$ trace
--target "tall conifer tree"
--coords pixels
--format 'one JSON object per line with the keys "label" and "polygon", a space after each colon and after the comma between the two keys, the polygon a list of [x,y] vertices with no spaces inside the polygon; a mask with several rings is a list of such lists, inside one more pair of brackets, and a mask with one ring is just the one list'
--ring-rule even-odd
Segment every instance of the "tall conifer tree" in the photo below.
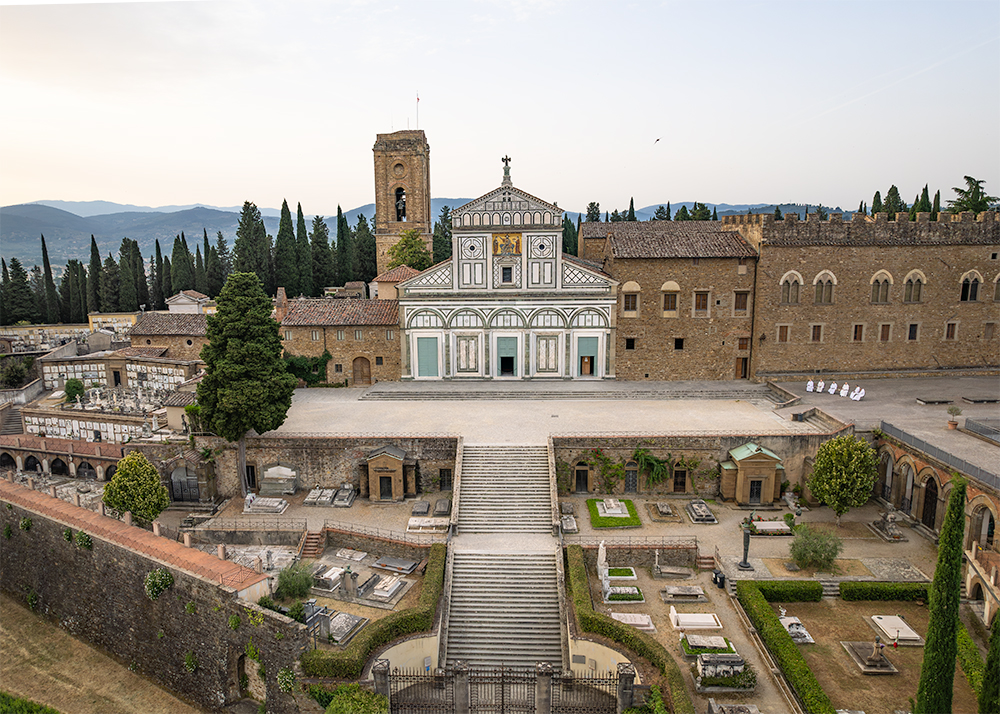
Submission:
{"label": "tall conifer tree", "polygon": [[211,245],[206,263],[206,271],[207,295],[214,299],[221,291],[224,281],[221,264],[216,247]]}
{"label": "tall conifer tree", "polygon": [[874,216],[879,213],[884,211],[883,204],[880,192],[876,191],[874,195],[873,200],[871,206],[871,215]]}
{"label": "tall conifer tree", "polygon": [[150,295],[149,286],[145,269],[145,264],[137,240],[129,240],[130,245],[129,247],[133,269],[133,275],[135,282],[135,289],[137,302],[140,309],[150,309]]}
{"label": "tall conifer tree", "polygon": [[32,291],[28,275],[17,256],[11,258],[9,277],[4,293],[3,310],[3,324],[15,324],[22,321],[29,322],[34,321],[36,301]]}
{"label": "tall conifer tree", "polygon": [[354,261],[355,253],[353,248],[352,233],[339,205],[338,204],[337,223],[337,260],[339,271],[339,286],[355,279],[355,265]]}
{"label": "tall conifer tree", "polygon": [[99,250],[95,239],[92,233],[91,240],[91,249],[88,275],[87,296],[88,312],[100,312],[100,278],[102,267],[102,263]]}
{"label": "tall conifer tree", "polygon": [[325,287],[331,287],[335,285],[335,272],[334,257],[329,244],[329,230],[322,215],[313,218],[311,237],[311,252],[313,283],[313,296],[322,296]]}
{"label": "tall conifer tree", "polygon": [[119,312],[120,275],[119,267],[110,252],[108,256],[105,260],[102,271],[100,288],[102,312]]}
{"label": "tall conifer tree", "polygon": [[[270,251],[266,233],[260,212],[254,203],[246,201],[242,208],[233,248],[231,272],[254,272],[265,287],[270,281]],[[222,249],[220,251],[220,261],[223,261],[223,272],[227,273]],[[219,237],[223,238],[220,231]]]}
{"label": "tall conifer tree", "polygon": [[940,212],[940,189],[935,194],[931,210],[932,212],[931,220],[936,221],[938,220],[938,216]]}
{"label": "tall conifer tree", "polygon": [[170,294],[164,296],[168,299],[180,291],[194,289],[194,277],[186,246],[186,240],[176,235],[170,259],[171,269],[171,281],[172,289]]}
{"label": "tall conifer tree", "polygon": [[169,258],[165,257],[163,259],[163,277],[161,283],[163,287],[164,305],[165,306],[165,300],[173,296],[172,285],[172,268]]}
{"label": "tall conifer tree", "polygon": [[196,247],[195,272],[195,282],[194,289],[203,294],[207,294],[207,277],[205,263],[203,259],[200,245]]}
{"label": "tall conifer tree", "polygon": [[634,197],[630,197],[630,202],[628,212],[626,218],[627,221],[636,221],[636,217],[634,207]]}
{"label": "tall conifer tree", "polygon": [[165,304],[163,290],[163,258],[160,244],[158,238],[155,242],[155,254],[151,268],[150,310],[159,310],[164,309]]}
{"label": "tall conifer tree", "polygon": [[129,240],[125,238],[122,242],[119,255],[119,273],[118,310],[125,312],[133,312],[138,310],[138,302],[136,292],[136,282],[134,268],[132,260],[133,256],[130,250]]}
{"label": "tall conifer tree", "polygon": [[301,203],[297,203],[296,239],[297,249],[297,262],[300,294],[308,297],[314,295],[312,267],[312,253],[307,229]]}
{"label": "tall conifer tree", "polygon": [[299,281],[298,250],[293,225],[287,200],[283,200],[278,231],[275,241],[274,254],[275,287],[284,287],[287,296],[291,298],[299,295]]}
{"label": "tall conifer tree", "polygon": [[45,319],[47,323],[56,323],[60,321],[60,306],[58,293],[54,282],[49,258],[44,235],[41,235],[41,247],[44,273]]}
{"label": "tall conifer tree", "polygon": [[[369,283],[377,274],[377,252],[375,238],[370,229],[366,217],[361,213],[352,235],[352,244],[355,255],[355,280],[360,280]],[[450,217],[449,219],[449,233],[450,231]]]}

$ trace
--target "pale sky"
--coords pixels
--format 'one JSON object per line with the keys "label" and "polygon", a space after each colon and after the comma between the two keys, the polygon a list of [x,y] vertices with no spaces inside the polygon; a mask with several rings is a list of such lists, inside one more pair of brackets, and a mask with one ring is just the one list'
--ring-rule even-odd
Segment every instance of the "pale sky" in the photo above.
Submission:
{"label": "pale sky", "polygon": [[433,197],[477,197],[501,183],[503,154],[511,155],[514,185],[569,210],[584,210],[590,200],[609,210],[669,201],[822,203],[850,210],[895,183],[908,203],[926,182],[947,200],[966,174],[985,180],[988,192],[1000,196],[1000,1],[671,2],[527,0],[440,2],[254,2],[238,1],[0,6],[0,206],[38,200],[102,200],[152,206],[199,203],[233,207],[248,199],[266,208],[301,202],[305,213],[328,215],[374,201],[372,145],[377,133],[417,127],[416,98],[419,92],[419,123],[431,145],[431,184]]}

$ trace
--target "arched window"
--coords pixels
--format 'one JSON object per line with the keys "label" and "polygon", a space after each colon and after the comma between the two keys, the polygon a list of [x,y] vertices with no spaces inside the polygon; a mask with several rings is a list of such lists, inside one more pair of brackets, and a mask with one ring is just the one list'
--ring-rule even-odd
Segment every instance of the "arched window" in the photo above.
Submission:
{"label": "arched window", "polygon": [[395,192],[395,200],[396,222],[402,222],[406,221],[406,193],[404,187],[398,187]]}
{"label": "arched window", "polygon": [[832,304],[834,287],[836,280],[834,276],[828,271],[823,271],[814,279],[815,291],[814,304]]}
{"label": "arched window", "polygon": [[641,288],[637,282],[628,280],[622,288],[623,300],[622,304],[624,313],[630,316],[636,316],[638,311],[639,295]]}
{"label": "arched window", "polygon": [[918,277],[912,277],[907,279],[905,284],[904,299],[905,302],[910,302],[917,303],[921,302],[922,289],[923,281]]}
{"label": "arched window", "polygon": [[799,295],[800,281],[795,277],[788,277],[781,283],[781,304],[799,304]]}
{"label": "arched window", "polygon": [[960,300],[964,302],[974,302],[978,300],[978,292],[980,281],[977,277],[966,277],[962,283],[961,296]]}
{"label": "arched window", "polygon": [[873,277],[871,284],[871,303],[889,303],[889,291],[891,283],[891,278],[884,272],[880,272]]}

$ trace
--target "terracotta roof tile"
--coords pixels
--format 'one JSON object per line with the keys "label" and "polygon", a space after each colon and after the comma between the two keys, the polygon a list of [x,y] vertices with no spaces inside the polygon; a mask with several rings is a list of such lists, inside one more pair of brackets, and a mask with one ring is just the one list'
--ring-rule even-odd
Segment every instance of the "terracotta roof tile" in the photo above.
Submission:
{"label": "terracotta roof tile", "polygon": [[196,300],[208,300],[208,296],[204,294],[194,290],[189,289],[180,291],[179,293]]}
{"label": "terracotta roof tile", "polygon": [[175,391],[166,397],[163,403],[163,407],[185,407],[196,402],[197,396],[195,392],[189,391]]}
{"label": "terracotta roof tile", "polygon": [[375,277],[372,282],[399,282],[417,275],[420,271],[406,265],[400,265],[385,272]]}
{"label": "terracotta roof tile", "polygon": [[185,313],[158,313],[145,313],[131,329],[130,335],[182,335],[203,337],[207,335],[207,328],[206,315]]}
{"label": "terracotta roof tile", "polygon": [[282,321],[282,326],[351,326],[374,325],[398,325],[398,300],[373,300],[361,299],[345,300],[323,299],[290,300],[288,312]]}
{"label": "terracotta roof tile", "polygon": [[128,347],[113,352],[113,356],[126,358],[133,357],[161,357],[168,349],[164,347]]}
{"label": "terracotta roof tile", "polygon": [[715,221],[636,221],[611,223],[593,222],[581,224],[583,238],[610,237],[614,258],[709,258],[754,257],[757,253],[735,230],[724,230],[722,223]]}
{"label": "terracotta roof tile", "polygon": [[605,271],[600,263],[580,258],[571,254],[563,253],[563,261],[578,265],[591,270],[610,277],[610,275]]}

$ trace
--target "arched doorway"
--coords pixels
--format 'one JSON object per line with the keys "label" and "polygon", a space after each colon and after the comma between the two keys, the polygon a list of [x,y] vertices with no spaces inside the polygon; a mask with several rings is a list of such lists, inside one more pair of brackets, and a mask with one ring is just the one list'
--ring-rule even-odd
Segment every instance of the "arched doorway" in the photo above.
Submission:
{"label": "arched doorway", "polygon": [[937,497],[938,491],[935,479],[932,477],[927,480],[924,489],[924,498],[921,521],[927,528],[934,530],[938,498]]}
{"label": "arched doorway", "polygon": [[990,509],[984,505],[980,504],[973,513],[971,521],[970,536],[970,541],[969,545],[971,548],[971,541],[976,541],[985,550],[989,550],[993,548],[995,536],[996,521]]}
{"label": "arched doorway", "polygon": [[92,480],[96,480],[97,476],[97,473],[93,466],[88,462],[85,461],[80,463],[76,472],[78,477],[82,479]]}
{"label": "arched doorway", "polygon": [[2,452],[0,455],[0,470],[16,470],[16,462],[12,456],[6,452]]}
{"label": "arched doorway", "polygon": [[61,458],[55,458],[50,465],[50,473],[53,475],[68,475],[68,468],[66,463]]}
{"label": "arched doorway", "polygon": [[584,493],[588,492],[589,468],[586,462],[581,461],[576,465],[575,474],[575,491],[578,493]]}
{"label": "arched doorway", "polygon": [[172,500],[177,501],[197,502],[199,499],[199,488],[197,475],[189,471],[183,466],[179,466],[172,471],[170,483],[171,487],[171,496]]}
{"label": "arched doorway", "polygon": [[901,475],[903,479],[904,488],[900,502],[899,509],[905,513],[910,515],[912,504],[912,497],[914,481],[914,473],[912,467],[908,464],[903,464],[901,471]]}
{"label": "arched doorway", "polygon": [[116,465],[112,465],[106,470],[105,475],[105,480],[110,481],[116,472],[117,468]]}
{"label": "arched doorway", "polygon": [[358,357],[353,360],[353,381],[355,386],[366,386],[371,384],[371,372],[370,361],[364,357]]}
{"label": "arched doorway", "polygon": [[880,466],[881,497],[887,502],[891,501],[891,495],[893,475],[893,461],[892,456],[886,452],[882,454]]}
{"label": "arched doorway", "polygon": [[627,493],[637,493],[638,489],[638,464],[634,461],[628,461],[625,466],[625,470],[624,491]]}
{"label": "arched doorway", "polygon": [[24,463],[24,470],[27,472],[41,472],[41,464],[39,460],[33,455],[29,455]]}

